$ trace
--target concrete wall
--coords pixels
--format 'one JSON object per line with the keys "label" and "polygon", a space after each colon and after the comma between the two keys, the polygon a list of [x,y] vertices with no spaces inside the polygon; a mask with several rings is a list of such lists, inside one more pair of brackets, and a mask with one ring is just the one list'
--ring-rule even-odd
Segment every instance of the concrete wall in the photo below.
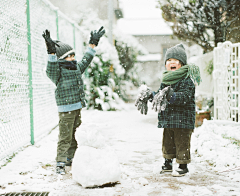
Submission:
{"label": "concrete wall", "polygon": [[161,58],[157,59],[149,59],[149,61],[139,61],[138,65],[140,70],[139,73],[141,80],[146,83],[146,85],[153,89],[153,90],[157,90],[160,87],[162,72],[166,70],[164,61],[164,57],[167,49],[177,44],[182,43],[186,46],[186,51],[188,54],[188,43],[184,42],[181,41],[176,38],[172,38],[172,35],[132,35],[138,39],[139,43],[143,45],[148,51],[150,55],[153,54],[159,54]]}
{"label": "concrete wall", "polygon": [[181,41],[176,38],[172,38],[172,35],[132,35],[137,38],[140,44],[141,44],[147,49],[150,54],[160,54],[162,57],[163,58],[159,59],[159,70],[161,71],[165,70],[164,60],[164,56],[167,49],[179,43],[181,43]]}
{"label": "concrete wall", "polygon": [[144,83],[148,86],[153,90],[156,91],[159,89],[161,81],[160,78],[161,77],[160,62],[158,61],[149,61],[147,62],[140,62],[137,64],[139,68],[139,72],[138,73],[140,78],[142,82],[143,83]]}

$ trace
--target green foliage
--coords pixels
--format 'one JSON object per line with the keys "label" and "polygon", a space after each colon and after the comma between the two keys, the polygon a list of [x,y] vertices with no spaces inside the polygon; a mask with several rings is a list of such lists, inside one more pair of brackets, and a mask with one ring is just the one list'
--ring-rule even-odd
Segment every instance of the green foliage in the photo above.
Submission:
{"label": "green foliage", "polygon": [[208,73],[210,76],[212,74],[213,70],[213,59],[209,61],[207,66],[206,67],[204,71]]}
{"label": "green foliage", "polygon": [[231,141],[231,143],[236,145],[240,146],[240,140],[234,139],[236,138],[229,137],[225,134],[222,134],[222,137],[225,139],[227,139]]}
{"label": "green foliage", "polygon": [[115,46],[117,50],[119,56],[120,64],[125,70],[124,79],[127,80],[130,78],[129,73],[129,71],[133,68],[135,63],[136,63],[137,59],[137,55],[138,55],[133,49],[117,41],[115,42]]}
{"label": "green foliage", "polygon": [[165,21],[169,23],[173,31],[173,34],[181,40],[194,42],[203,48],[205,54],[206,53],[213,50],[213,48],[217,46],[217,43],[222,42],[229,40],[235,43],[239,42],[240,38],[239,34],[240,24],[239,20],[240,14],[239,15],[240,1],[238,0],[219,1],[213,0],[203,0],[199,1],[193,0],[186,1],[178,0],[158,0],[160,9],[161,7],[162,15]]}
{"label": "green foliage", "polygon": [[129,99],[126,90],[123,86],[126,85],[125,81],[131,82],[130,83],[134,86],[139,86],[140,84],[140,80],[137,73],[137,69],[136,69],[135,65],[137,62],[137,57],[141,52],[137,49],[129,46],[125,43],[121,41],[116,40],[115,42],[115,46],[118,53],[120,64],[123,68],[124,68],[125,72],[123,76],[124,77],[118,78],[116,76],[115,80],[116,84],[116,91],[121,98],[125,101],[129,101]]}

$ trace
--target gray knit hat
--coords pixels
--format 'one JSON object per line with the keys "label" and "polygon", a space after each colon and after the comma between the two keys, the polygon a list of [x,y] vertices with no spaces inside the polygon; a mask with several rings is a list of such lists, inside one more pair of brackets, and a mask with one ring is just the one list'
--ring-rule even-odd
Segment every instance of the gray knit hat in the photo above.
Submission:
{"label": "gray knit hat", "polygon": [[166,61],[171,58],[173,58],[179,60],[184,64],[182,65],[186,65],[187,63],[187,57],[184,46],[181,44],[177,44],[177,45],[170,48],[166,51],[165,57],[164,61],[166,66]]}
{"label": "gray knit hat", "polygon": [[75,52],[73,48],[67,44],[64,43],[60,41],[57,40],[55,41],[59,46],[56,45],[56,54],[58,59],[63,59],[67,57],[69,55],[75,54]]}

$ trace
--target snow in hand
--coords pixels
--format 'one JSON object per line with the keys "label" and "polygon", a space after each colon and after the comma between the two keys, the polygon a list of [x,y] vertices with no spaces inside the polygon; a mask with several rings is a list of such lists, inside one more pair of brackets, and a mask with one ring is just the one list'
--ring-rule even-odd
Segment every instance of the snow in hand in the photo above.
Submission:
{"label": "snow in hand", "polygon": [[105,139],[101,134],[100,131],[96,130],[96,126],[90,126],[86,127],[82,126],[81,128],[77,129],[75,135],[78,145],[77,149],[74,156],[72,166],[72,175],[73,179],[79,183],[84,187],[100,186],[104,184],[120,181],[120,167],[117,155],[111,147],[106,144]]}

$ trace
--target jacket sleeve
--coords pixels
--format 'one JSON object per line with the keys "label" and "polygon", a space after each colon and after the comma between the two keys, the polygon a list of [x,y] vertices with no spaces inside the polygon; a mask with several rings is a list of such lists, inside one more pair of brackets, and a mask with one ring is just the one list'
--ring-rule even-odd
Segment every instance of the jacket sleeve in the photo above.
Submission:
{"label": "jacket sleeve", "polygon": [[175,91],[169,103],[172,105],[184,105],[188,103],[192,100],[195,95],[195,86],[193,82],[190,78],[186,78],[188,79],[183,80],[178,91]]}
{"label": "jacket sleeve", "polygon": [[96,52],[95,50],[90,47],[88,47],[87,50],[82,59],[81,62],[78,63],[78,65],[80,68],[82,75],[86,69],[90,64]]}
{"label": "jacket sleeve", "polygon": [[60,75],[60,70],[59,65],[57,61],[57,57],[58,56],[49,54],[48,57],[48,62],[46,72],[47,75],[54,84],[57,85]]}

